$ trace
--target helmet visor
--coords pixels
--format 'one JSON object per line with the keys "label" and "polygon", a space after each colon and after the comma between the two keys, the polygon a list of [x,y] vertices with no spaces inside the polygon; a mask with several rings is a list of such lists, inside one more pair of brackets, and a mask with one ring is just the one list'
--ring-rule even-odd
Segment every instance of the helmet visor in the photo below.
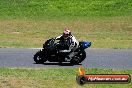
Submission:
{"label": "helmet visor", "polygon": [[69,37],[69,34],[67,34],[63,33],[63,37]]}

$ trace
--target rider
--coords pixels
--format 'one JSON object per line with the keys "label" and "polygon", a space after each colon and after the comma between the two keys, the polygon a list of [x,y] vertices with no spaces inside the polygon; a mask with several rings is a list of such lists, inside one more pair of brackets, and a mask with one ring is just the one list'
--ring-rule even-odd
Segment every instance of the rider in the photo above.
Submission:
{"label": "rider", "polygon": [[[79,43],[76,39],[71,33],[71,31],[67,28],[66,28],[61,36],[56,37],[57,40],[60,40],[61,49],[63,47],[64,50],[64,47],[71,51],[72,52],[78,48]],[[72,54],[71,52],[69,56],[72,55]],[[72,57],[73,56],[71,56],[71,57]]]}

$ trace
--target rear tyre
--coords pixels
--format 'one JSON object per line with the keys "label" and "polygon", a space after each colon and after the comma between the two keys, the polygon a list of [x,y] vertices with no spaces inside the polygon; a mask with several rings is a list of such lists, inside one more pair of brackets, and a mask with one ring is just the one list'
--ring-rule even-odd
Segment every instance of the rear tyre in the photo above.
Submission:
{"label": "rear tyre", "polygon": [[42,51],[38,51],[34,56],[34,60],[37,64],[41,64],[47,61],[45,57],[44,59],[43,52]]}

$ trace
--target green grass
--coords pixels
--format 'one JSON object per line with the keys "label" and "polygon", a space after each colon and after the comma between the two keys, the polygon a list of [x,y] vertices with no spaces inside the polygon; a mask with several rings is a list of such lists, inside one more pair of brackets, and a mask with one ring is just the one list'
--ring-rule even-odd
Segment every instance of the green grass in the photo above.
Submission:
{"label": "green grass", "polygon": [[[110,88],[131,88],[132,84],[132,83],[128,84],[87,84],[83,86],[79,86],[76,82],[76,75],[78,71],[78,69],[76,68],[54,68],[32,69],[27,69],[11,68],[12,69],[6,68],[0,68],[0,87],[18,88],[51,88],[62,88],[63,85],[63,88],[94,88],[103,88],[101,87]],[[106,69],[108,70],[100,69],[85,69],[87,74],[120,74],[131,74],[132,76],[132,70],[116,70]]]}
{"label": "green grass", "polygon": [[42,47],[43,42],[48,39],[52,37],[56,37],[62,33],[64,28],[69,27],[73,33],[77,38],[79,41],[83,40],[92,42],[92,48],[132,48],[132,1],[130,0],[76,0],[24,0],[0,0],[0,38],[1,42],[0,43],[0,47],[7,47],[28,48],[33,47],[35,48]]}
{"label": "green grass", "polygon": [[[42,44],[49,38],[58,36],[62,34],[64,28],[67,27],[71,28],[71,30],[74,35],[78,40],[79,41],[91,41],[92,43],[92,48],[132,48],[132,38],[131,36],[132,32],[131,28],[132,18],[128,18],[124,19],[120,18],[112,18],[114,19],[106,20],[93,20],[91,21],[87,20],[69,21],[31,21],[13,20],[10,21],[8,20],[1,21],[0,26],[0,38],[1,42],[0,43],[0,47],[7,47],[28,48],[33,47],[37,48],[38,47],[42,47]],[[122,20],[122,22],[119,21]]]}
{"label": "green grass", "polygon": [[82,18],[85,17],[100,17],[104,16],[108,17],[115,16],[132,16],[132,11],[131,13],[132,7],[132,1],[130,0],[125,0],[125,3],[124,0],[88,0],[52,0],[1,0],[0,3],[1,3],[0,6],[1,10],[0,8],[1,13],[0,14],[0,18],[5,19],[14,19],[18,18],[27,19],[53,19],[53,18],[58,20],[59,18],[63,19],[66,18],[66,19],[70,17],[71,18],[75,18],[76,20],[76,17]]}

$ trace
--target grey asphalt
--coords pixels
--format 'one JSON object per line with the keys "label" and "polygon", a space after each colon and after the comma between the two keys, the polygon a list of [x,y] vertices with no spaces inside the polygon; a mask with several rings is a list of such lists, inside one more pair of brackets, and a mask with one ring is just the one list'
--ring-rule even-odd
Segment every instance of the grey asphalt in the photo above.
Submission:
{"label": "grey asphalt", "polygon": [[[84,66],[86,68],[100,68],[117,69],[132,69],[132,49],[96,49],[88,48],[90,49],[86,49],[87,57],[82,63],[82,66]],[[80,65],[76,65],[72,66],[66,63],[60,66],[58,63],[50,63],[48,62],[44,64],[35,64],[33,60],[33,55],[40,49],[32,49],[16,48],[0,48],[0,67],[5,67],[22,68],[37,68],[54,67],[60,67],[67,68],[79,67],[81,64]]]}

